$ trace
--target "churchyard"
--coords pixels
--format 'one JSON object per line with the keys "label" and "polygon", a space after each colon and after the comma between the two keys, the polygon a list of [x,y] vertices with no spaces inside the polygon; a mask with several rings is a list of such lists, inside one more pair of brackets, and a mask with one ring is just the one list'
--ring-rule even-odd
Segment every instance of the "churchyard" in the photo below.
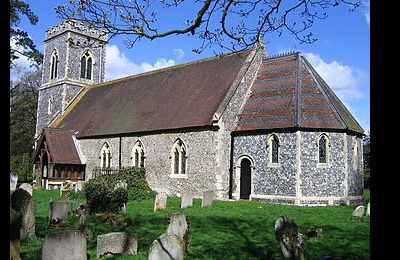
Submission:
{"label": "churchyard", "polygon": [[[202,198],[194,198],[192,202],[186,197],[182,206],[180,197],[167,197],[165,208],[156,209],[155,197],[139,200],[128,201],[126,205],[126,214],[117,214],[105,213],[87,214],[84,219],[79,217],[73,209],[85,201],[84,197],[74,193],[60,197],[60,190],[33,189],[33,196],[36,220],[34,235],[23,239],[20,243],[20,254],[22,259],[42,259],[42,247],[45,247],[55,255],[61,247],[59,243],[66,243],[60,238],[54,242],[45,242],[46,237],[54,236],[63,230],[81,230],[86,237],[86,252],[88,259],[96,259],[98,252],[98,243],[109,245],[108,241],[124,235],[123,233],[112,233],[110,239],[102,235],[114,232],[126,232],[132,240],[133,245],[129,249],[135,255],[114,255],[111,259],[149,259],[149,250],[155,240],[172,228],[169,224],[169,218],[180,212],[184,213],[188,227],[188,233],[184,236],[187,243],[184,259],[285,259],[275,233],[275,223],[279,217],[286,215],[296,223],[304,244],[306,259],[319,259],[324,256],[338,257],[342,259],[370,259],[370,216],[352,217],[357,206],[336,206],[314,207],[270,204],[253,201],[223,201],[215,200],[203,207]],[[67,221],[53,225],[49,225],[50,202],[69,200],[71,206]],[[70,243],[82,243],[85,239],[81,235]],[[365,201],[369,202],[369,190],[364,193]],[[118,248],[102,250],[118,250]],[[171,229],[183,225],[179,224]]]}

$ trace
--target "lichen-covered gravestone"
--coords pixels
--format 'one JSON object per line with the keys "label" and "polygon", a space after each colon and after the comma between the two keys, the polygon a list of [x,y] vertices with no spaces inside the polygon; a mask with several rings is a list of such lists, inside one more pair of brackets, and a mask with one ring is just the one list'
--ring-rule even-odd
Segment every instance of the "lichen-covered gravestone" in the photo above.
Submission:
{"label": "lichen-covered gravestone", "polygon": [[137,255],[137,239],[135,235],[129,234],[125,232],[114,232],[106,234],[97,236],[97,258],[105,256],[126,255]]}
{"label": "lichen-covered gravestone", "polygon": [[11,194],[11,207],[17,212],[20,217],[20,238],[21,240],[27,237],[35,234],[35,207],[34,202],[30,194],[26,190],[22,189],[18,189]]}
{"label": "lichen-covered gravestone", "polygon": [[184,213],[173,213],[175,214],[171,214],[169,220],[169,225],[166,232],[174,234],[181,238],[183,240],[184,238],[187,234],[188,230],[188,226],[185,215]]}
{"label": "lichen-covered gravestone", "polygon": [[183,193],[181,199],[181,208],[185,208],[192,207],[193,205],[193,194],[191,193]]}
{"label": "lichen-covered gravestone", "polygon": [[353,217],[357,217],[359,218],[363,217],[365,209],[365,207],[361,205],[359,206],[353,211],[352,215]]}
{"label": "lichen-covered gravestone", "polygon": [[165,259],[183,260],[184,258],[185,246],[183,241],[178,236],[171,233],[164,233],[155,240],[153,242],[150,248],[148,258],[150,260],[167,260]]}
{"label": "lichen-covered gravestone", "polygon": [[42,260],[55,260],[53,259],[62,260],[70,260],[74,259],[85,260],[87,259],[87,242],[86,238],[83,233],[77,230],[67,230],[63,231],[49,235],[44,240],[42,248]]}
{"label": "lichen-covered gravestone", "polygon": [[10,209],[10,259],[14,260],[19,259],[20,259],[20,217],[16,211],[11,208]]}
{"label": "lichen-covered gravestone", "polygon": [[27,191],[30,195],[31,197],[33,193],[33,188],[31,184],[27,183],[23,183],[19,188],[19,189],[23,189]]}
{"label": "lichen-covered gravestone", "polygon": [[203,195],[201,207],[210,206],[212,205],[213,197],[214,196],[213,191],[209,190],[211,191],[207,191],[203,192]]}
{"label": "lichen-covered gravestone", "polygon": [[18,176],[13,174],[14,173],[10,172],[10,190],[13,191],[16,189],[18,178]]}
{"label": "lichen-covered gravestone", "polygon": [[275,232],[276,238],[280,245],[283,254],[285,258],[300,259],[305,259],[305,246],[301,237],[300,233],[298,233],[298,228],[296,224],[295,224],[293,220],[286,216],[281,216],[276,220],[275,225]]}
{"label": "lichen-covered gravestone", "polygon": [[68,218],[69,213],[70,209],[70,201],[54,201],[50,202],[49,222],[50,225],[55,225],[67,220]]}
{"label": "lichen-covered gravestone", "polygon": [[166,209],[167,201],[167,194],[164,192],[160,192],[162,193],[157,194],[155,199],[154,210],[154,211],[158,211]]}

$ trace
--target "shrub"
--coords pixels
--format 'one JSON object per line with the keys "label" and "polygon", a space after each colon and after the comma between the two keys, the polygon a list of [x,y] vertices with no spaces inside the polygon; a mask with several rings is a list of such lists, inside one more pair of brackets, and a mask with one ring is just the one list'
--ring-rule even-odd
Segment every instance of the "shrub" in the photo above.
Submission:
{"label": "shrub", "polygon": [[87,203],[91,212],[117,212],[128,200],[128,194],[126,189],[120,188],[114,189],[116,183],[107,182],[107,178],[97,178],[88,180],[84,185],[83,190],[83,194],[85,195]]}

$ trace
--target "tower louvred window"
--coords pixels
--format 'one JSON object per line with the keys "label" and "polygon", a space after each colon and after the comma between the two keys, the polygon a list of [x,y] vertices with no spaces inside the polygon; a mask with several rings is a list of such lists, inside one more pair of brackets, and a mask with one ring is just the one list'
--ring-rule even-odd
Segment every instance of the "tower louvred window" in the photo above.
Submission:
{"label": "tower louvred window", "polygon": [[83,79],[87,79],[91,80],[92,78],[93,59],[92,58],[89,52],[85,52],[81,59],[81,70],[80,77]]}

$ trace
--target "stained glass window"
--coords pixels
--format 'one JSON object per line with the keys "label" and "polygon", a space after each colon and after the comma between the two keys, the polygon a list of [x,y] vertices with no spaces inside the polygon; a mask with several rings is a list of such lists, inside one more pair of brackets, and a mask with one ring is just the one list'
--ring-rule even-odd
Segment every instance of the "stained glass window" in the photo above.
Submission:
{"label": "stained glass window", "polygon": [[186,166],[186,153],[184,149],[182,149],[181,158],[181,174],[185,174]]}
{"label": "stained glass window", "polygon": [[84,55],[81,59],[81,73],[80,77],[83,78],[85,78],[86,70],[86,59]]}
{"label": "stained glass window", "polygon": [[87,73],[86,77],[87,79],[91,79],[92,65],[92,59],[90,56],[87,61]]}
{"label": "stained glass window", "polygon": [[175,148],[174,155],[174,174],[179,174],[179,152],[177,148]]}

